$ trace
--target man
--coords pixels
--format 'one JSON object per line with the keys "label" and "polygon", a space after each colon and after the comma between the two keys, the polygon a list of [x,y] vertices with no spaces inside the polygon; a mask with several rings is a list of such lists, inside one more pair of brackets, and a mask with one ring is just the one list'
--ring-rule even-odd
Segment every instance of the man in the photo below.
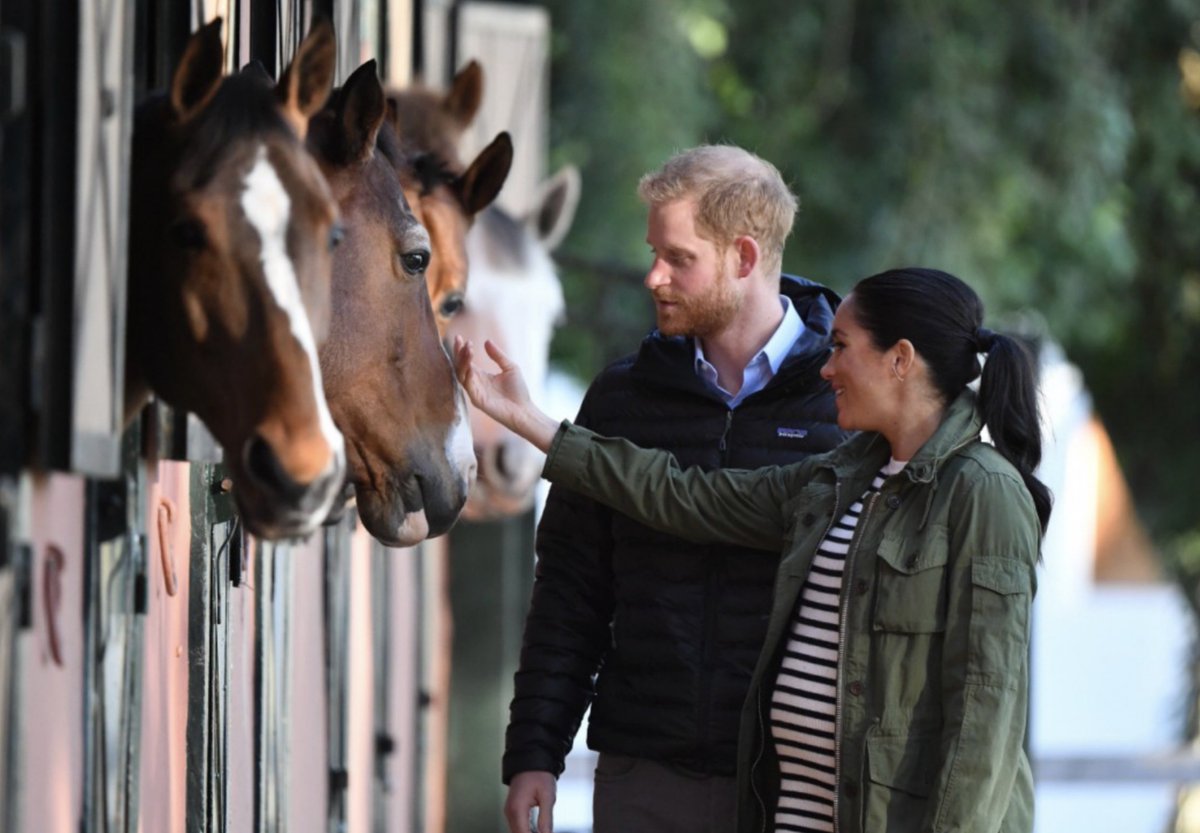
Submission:
{"label": "man", "polygon": [[[725,832],[734,828],[736,744],[739,714],[763,639],[778,555],[735,546],[696,545],[651,530],[572,492],[553,488],[537,533],[538,566],[507,730],[502,778],[510,785],[505,811],[511,833],[528,833],[532,808],[539,808],[538,833],[550,833],[557,775],[590,702],[589,746],[600,753],[595,775],[593,833]],[[657,325],[636,354],[610,365],[590,386],[576,421],[582,426],[673,452],[682,466],[751,468],[796,461],[841,442],[832,392],[818,373],[828,354],[830,325],[838,297],[818,284],[780,275],[783,248],[798,204],[772,164],[732,146],[703,146],[680,153],[639,183],[639,195],[649,206],[647,239],[654,261],[644,281],[655,302]]]}

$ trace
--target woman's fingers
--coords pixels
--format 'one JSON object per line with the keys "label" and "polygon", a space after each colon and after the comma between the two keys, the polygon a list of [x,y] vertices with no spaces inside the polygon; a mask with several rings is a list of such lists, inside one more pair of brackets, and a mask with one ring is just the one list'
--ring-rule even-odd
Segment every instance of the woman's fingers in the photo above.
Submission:
{"label": "woman's fingers", "polygon": [[484,349],[501,370],[503,372],[507,372],[516,369],[516,365],[509,358],[496,344],[489,339],[484,342]]}
{"label": "woman's fingers", "polygon": [[469,388],[469,383],[472,373],[472,363],[473,353],[471,344],[460,336],[455,334],[453,344],[454,362],[455,372],[460,384],[465,388]]}

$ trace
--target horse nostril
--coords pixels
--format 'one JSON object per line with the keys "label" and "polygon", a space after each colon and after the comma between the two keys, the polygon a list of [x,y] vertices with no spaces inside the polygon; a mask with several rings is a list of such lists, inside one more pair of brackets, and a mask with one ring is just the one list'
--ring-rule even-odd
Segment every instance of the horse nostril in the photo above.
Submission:
{"label": "horse nostril", "polygon": [[284,468],[278,457],[267,441],[260,435],[254,435],[245,446],[244,461],[247,472],[256,482],[278,496],[291,500],[298,499],[305,491],[304,486],[294,481]]}
{"label": "horse nostril", "polygon": [[495,467],[498,473],[505,479],[509,479],[515,474],[512,470],[511,450],[505,444],[501,444],[495,451]]}

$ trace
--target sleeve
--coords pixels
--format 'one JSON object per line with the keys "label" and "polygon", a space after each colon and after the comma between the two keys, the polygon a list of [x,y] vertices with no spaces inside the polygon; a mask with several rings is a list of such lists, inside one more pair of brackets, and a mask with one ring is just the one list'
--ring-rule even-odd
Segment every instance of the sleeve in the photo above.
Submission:
{"label": "sleeve", "polygon": [[1013,475],[989,473],[969,488],[954,507],[950,542],[952,559],[943,663],[944,722],[939,770],[934,783],[933,799],[923,830],[968,833],[997,830],[1012,801],[1018,775],[1026,766],[1023,749],[1028,714],[1030,619],[1041,530],[1032,502],[1022,482]]}
{"label": "sleeve", "polygon": [[[593,693],[593,679],[603,661],[609,642],[609,626],[613,613],[611,558],[612,548],[610,510],[579,493],[555,486],[550,491],[538,527],[536,541],[537,564],[530,608],[526,618],[518,669],[514,677],[514,689],[502,766],[502,780],[507,784],[519,772],[546,771],[559,775]],[[585,398],[578,420],[587,423],[588,404]]]}
{"label": "sleeve", "polygon": [[779,551],[791,522],[786,499],[804,485],[812,461],[752,470],[720,469],[708,472],[695,467],[683,471],[669,452],[640,448],[624,439],[603,437],[564,421],[551,446],[542,475],[552,482],[591,497],[645,524],[693,542],[729,542],[759,549]]}

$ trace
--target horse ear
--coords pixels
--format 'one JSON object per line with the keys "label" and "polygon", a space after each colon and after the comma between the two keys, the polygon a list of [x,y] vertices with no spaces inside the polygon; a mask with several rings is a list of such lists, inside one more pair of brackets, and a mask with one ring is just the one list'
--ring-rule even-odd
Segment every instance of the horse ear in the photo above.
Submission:
{"label": "horse ear", "polygon": [[170,102],[179,121],[187,121],[206,106],[218,89],[224,73],[224,58],[221,37],[222,20],[218,17],[191,35],[179,64],[173,74],[170,91]]}
{"label": "horse ear", "polygon": [[498,194],[505,181],[511,167],[514,152],[508,132],[501,132],[472,162],[468,168],[456,181],[454,185],[459,201],[468,215],[474,215],[491,203]]}
{"label": "horse ear", "polygon": [[471,123],[481,104],[483,87],[483,69],[477,61],[472,60],[456,74],[441,107],[463,130]]}
{"label": "horse ear", "polygon": [[322,19],[313,25],[309,33],[301,43],[290,64],[284,72],[277,88],[277,95],[287,118],[302,139],[306,134],[309,120],[324,106],[330,94],[335,70],[336,46],[332,26],[328,20]]}
{"label": "horse ear", "polygon": [[338,114],[340,126],[348,156],[351,160],[360,160],[369,157],[374,149],[378,133],[383,123],[386,111],[386,103],[382,85],[378,78],[376,61],[372,59],[354,71],[343,87]]}
{"label": "horse ear", "polygon": [[581,194],[581,174],[574,165],[565,165],[539,188],[538,199],[525,220],[548,251],[553,251],[564,239],[572,224]]}

